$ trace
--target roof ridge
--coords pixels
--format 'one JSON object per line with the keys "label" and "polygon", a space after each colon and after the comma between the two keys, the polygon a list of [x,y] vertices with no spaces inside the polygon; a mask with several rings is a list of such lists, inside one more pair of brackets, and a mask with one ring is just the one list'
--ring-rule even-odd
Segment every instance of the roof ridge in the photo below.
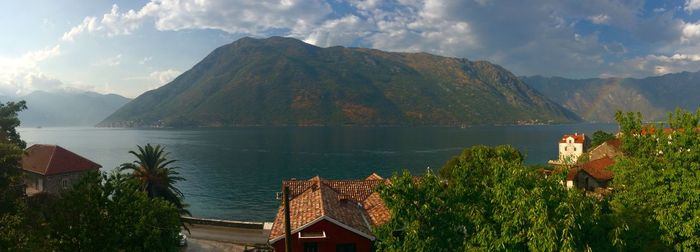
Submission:
{"label": "roof ridge", "polygon": [[[325,182],[327,181],[318,181],[321,182],[329,189],[334,192],[338,195],[341,196],[339,195],[345,196],[345,199],[348,200],[355,202],[360,203],[352,199],[352,195],[349,195],[345,193],[341,192],[330,185]],[[365,180],[358,180],[361,181],[367,181]]]}
{"label": "roof ridge", "polygon": [[[320,203],[320,208],[321,216],[325,216],[327,215],[326,211],[326,207],[324,201],[323,191],[323,186],[326,186],[325,183],[321,183],[320,177],[319,176],[315,176],[320,179],[318,179],[314,180],[318,188],[319,197]],[[309,187],[312,188],[313,188],[313,186]]]}
{"label": "roof ridge", "polygon": [[[51,155],[46,165],[45,172],[43,173],[48,173],[52,163],[54,157],[57,149],[58,147],[58,145],[53,145],[53,149],[51,153]],[[49,146],[51,146],[50,144]]]}

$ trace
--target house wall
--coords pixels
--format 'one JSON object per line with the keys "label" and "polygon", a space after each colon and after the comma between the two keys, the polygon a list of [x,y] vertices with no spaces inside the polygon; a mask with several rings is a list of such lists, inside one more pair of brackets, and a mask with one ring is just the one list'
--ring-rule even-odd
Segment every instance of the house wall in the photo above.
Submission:
{"label": "house wall", "polygon": [[[47,176],[45,177],[44,186],[44,191],[51,193],[59,193],[64,190],[72,188],[73,185],[78,182],[84,173],[86,172],[82,171],[78,172],[65,173]],[[66,185],[64,188],[63,181],[66,180]]]}
{"label": "house wall", "polygon": [[583,152],[583,143],[575,143],[573,137],[568,137],[565,143],[559,143],[559,160],[564,163],[571,162],[576,162],[578,158]]}
{"label": "house wall", "polygon": [[608,184],[608,181],[600,181],[592,177],[587,173],[583,171],[579,171],[574,179],[574,183],[577,188],[585,189],[586,190],[593,191],[597,188],[607,188]]}
{"label": "house wall", "polygon": [[[59,193],[66,189],[72,188],[73,185],[79,181],[82,176],[86,171],[75,172],[52,175],[46,176],[39,174],[25,171],[25,183],[27,187],[38,192]],[[64,189],[63,183],[64,179],[66,181],[66,185]]]}
{"label": "house wall", "polygon": [[38,174],[36,173],[24,171],[24,177],[25,185],[26,185],[28,189],[38,192],[43,191],[44,186],[44,182],[43,175]]}
{"label": "house wall", "polygon": [[[306,238],[300,239],[298,233],[292,233],[292,240],[293,251],[303,251],[305,241],[306,242],[317,242],[319,251],[336,251],[336,245],[343,244],[354,243],[358,252],[368,251],[372,251],[372,241],[353,232],[336,225],[328,220],[322,220],[302,230],[302,232],[320,232],[325,231],[326,235],[326,238],[316,238],[310,239]],[[284,238],[272,244],[274,250],[278,252],[285,251],[285,240]]]}

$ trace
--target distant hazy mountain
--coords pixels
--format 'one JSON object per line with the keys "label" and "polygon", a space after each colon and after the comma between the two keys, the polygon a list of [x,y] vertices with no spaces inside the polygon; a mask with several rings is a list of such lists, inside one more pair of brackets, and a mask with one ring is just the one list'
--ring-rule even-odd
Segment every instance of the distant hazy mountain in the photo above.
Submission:
{"label": "distant hazy mountain", "polygon": [[131,100],[115,94],[109,94],[105,95],[92,92],[50,92],[36,91],[25,96],[14,98],[4,98],[8,100],[26,100],[28,109],[19,114],[22,127],[53,126],[93,126]]}
{"label": "distant hazy mountain", "polygon": [[603,79],[597,78],[577,80],[555,77],[522,77],[523,81],[551,99],[578,114],[582,118],[589,121],[614,122],[614,113],[618,110],[626,111],[641,112],[646,120],[653,120],[666,119],[669,112],[678,107],[694,111],[700,106],[700,72],[684,72],[640,79],[630,78],[609,78]]}
{"label": "distant hazy mountain", "polygon": [[471,62],[465,59],[442,57],[424,53],[393,53],[370,49],[337,47],[321,48],[290,38],[273,37],[266,39],[244,38],[216,49],[195,66],[166,85],[141,95],[104,120],[99,126],[204,126],[209,127],[259,125],[448,125],[511,124],[519,121],[568,122],[579,120],[574,114],[544,97],[504,68],[484,61]]}

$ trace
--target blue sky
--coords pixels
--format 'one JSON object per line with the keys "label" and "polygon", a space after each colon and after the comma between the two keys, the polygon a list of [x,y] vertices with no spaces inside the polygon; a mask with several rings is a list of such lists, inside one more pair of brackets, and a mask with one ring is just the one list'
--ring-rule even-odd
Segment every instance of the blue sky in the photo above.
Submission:
{"label": "blue sky", "polygon": [[22,95],[37,90],[88,90],[103,93],[114,93],[132,97],[163,85],[195,64],[215,48],[245,36],[266,37],[275,35],[293,37],[323,47],[338,45],[375,48],[384,50],[412,52],[419,51],[474,60],[487,60],[501,65],[519,75],[562,76],[572,78],[607,77],[643,77],[683,71],[700,71],[700,0],[651,1],[633,0],[622,1],[602,0],[573,1],[561,0],[500,1],[494,0],[386,0],[216,0],[64,1],[0,1],[0,78],[0,95]]}

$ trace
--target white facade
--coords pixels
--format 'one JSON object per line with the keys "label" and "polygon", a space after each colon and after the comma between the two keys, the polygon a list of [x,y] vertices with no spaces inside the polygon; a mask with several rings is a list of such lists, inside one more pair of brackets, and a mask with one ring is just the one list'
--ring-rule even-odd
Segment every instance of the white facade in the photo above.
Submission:
{"label": "white facade", "polygon": [[578,159],[584,152],[584,141],[585,137],[582,133],[582,135],[574,134],[576,135],[568,135],[564,136],[562,140],[559,144],[559,162],[565,164],[571,164],[575,163]]}

